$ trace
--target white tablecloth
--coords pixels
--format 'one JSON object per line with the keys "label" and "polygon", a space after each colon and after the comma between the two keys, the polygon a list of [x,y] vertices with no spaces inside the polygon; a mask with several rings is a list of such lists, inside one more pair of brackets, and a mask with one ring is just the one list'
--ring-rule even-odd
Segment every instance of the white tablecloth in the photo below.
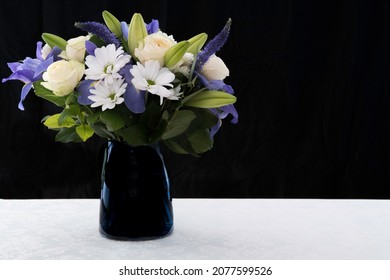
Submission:
{"label": "white tablecloth", "polygon": [[337,260],[344,259],[390,259],[390,200],[326,200],[256,199],[173,199],[175,228],[172,234],[162,239],[147,241],[115,241],[106,239],[99,234],[98,227],[99,199],[86,200],[62,200],[0,200],[0,259],[84,259],[88,260],[101,259],[136,259],[140,260],[155,259],[264,259],[268,260],[287,259],[333,259]]}

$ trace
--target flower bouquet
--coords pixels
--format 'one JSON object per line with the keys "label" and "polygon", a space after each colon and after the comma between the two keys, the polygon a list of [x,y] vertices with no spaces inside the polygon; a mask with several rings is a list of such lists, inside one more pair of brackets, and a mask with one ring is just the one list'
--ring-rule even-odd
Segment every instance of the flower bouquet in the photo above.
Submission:
{"label": "flower bouquet", "polygon": [[27,57],[21,62],[7,63],[13,74],[2,81],[17,80],[24,82],[18,107],[24,111],[23,102],[31,89],[40,97],[49,101],[61,108],[61,112],[43,118],[43,123],[47,128],[58,131],[55,140],[63,142],[77,142],[86,141],[95,134],[104,138],[121,142],[133,146],[148,145],[160,141],[175,152],[183,154],[200,154],[212,148],[214,135],[220,127],[224,118],[229,114],[233,116],[231,123],[237,123],[238,115],[233,104],[236,100],[232,87],[224,83],[224,78],[230,74],[222,59],[215,55],[225,43],[229,35],[231,20],[229,19],[220,33],[207,43],[207,34],[202,33],[180,42],[160,30],[158,20],[153,20],[146,25],[141,14],[135,13],[129,23],[121,22],[108,11],[103,11],[104,24],[97,22],[79,22],[74,25],[89,34],[66,40],[54,34],[43,33],[42,38],[45,43],[37,42],[36,58]]}

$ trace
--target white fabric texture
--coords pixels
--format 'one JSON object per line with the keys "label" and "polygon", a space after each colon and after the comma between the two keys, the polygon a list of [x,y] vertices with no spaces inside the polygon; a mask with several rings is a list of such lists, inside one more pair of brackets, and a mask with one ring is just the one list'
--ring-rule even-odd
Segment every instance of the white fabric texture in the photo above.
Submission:
{"label": "white fabric texture", "polygon": [[101,236],[98,230],[99,208],[99,199],[59,199],[57,200],[0,200],[0,259],[8,260],[17,259],[32,259],[105,260],[134,259],[143,260],[158,259],[197,260],[228,259],[246,260],[263,259],[273,260],[284,259],[310,260],[315,259],[352,259],[390,259],[390,200],[325,200],[303,199],[174,199],[174,230],[172,234],[162,239],[143,241],[114,241]]}

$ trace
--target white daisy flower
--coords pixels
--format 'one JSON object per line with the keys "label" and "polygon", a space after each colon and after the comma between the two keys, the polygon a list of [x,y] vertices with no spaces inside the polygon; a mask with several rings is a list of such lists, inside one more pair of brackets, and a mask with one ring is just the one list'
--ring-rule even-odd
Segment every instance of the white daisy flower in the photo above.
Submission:
{"label": "white daisy flower", "polygon": [[172,100],[179,100],[180,96],[184,93],[179,91],[181,90],[181,88],[180,85],[175,88],[171,89],[170,88],[171,94],[171,95],[167,97],[167,99]]}
{"label": "white daisy flower", "polygon": [[156,60],[150,60],[145,62],[145,66],[138,62],[136,66],[135,64],[130,71],[133,76],[132,82],[136,89],[141,90],[145,90],[153,94],[160,96],[160,106],[163,102],[163,97],[167,98],[172,95],[172,92],[168,89],[166,87],[172,88],[174,86],[170,83],[175,79],[175,75],[165,67],[160,69],[160,63]]}
{"label": "white daisy flower", "polygon": [[116,49],[114,44],[110,44],[100,48],[96,48],[94,52],[95,56],[89,54],[86,58],[85,63],[87,65],[88,69],[85,70],[86,78],[88,80],[99,80],[106,79],[108,83],[112,83],[114,79],[119,79],[121,77],[118,72],[123,67],[130,61],[131,57],[130,55],[124,52],[122,46]]}
{"label": "white daisy flower", "polygon": [[127,84],[126,82],[125,84],[123,79],[114,79],[112,83],[108,83],[106,79],[105,82],[96,84],[94,89],[90,90],[91,95],[87,97],[95,103],[91,103],[91,107],[97,107],[102,106],[102,111],[105,111],[107,109],[112,109],[116,106],[124,102],[124,97],[120,97],[125,93]]}

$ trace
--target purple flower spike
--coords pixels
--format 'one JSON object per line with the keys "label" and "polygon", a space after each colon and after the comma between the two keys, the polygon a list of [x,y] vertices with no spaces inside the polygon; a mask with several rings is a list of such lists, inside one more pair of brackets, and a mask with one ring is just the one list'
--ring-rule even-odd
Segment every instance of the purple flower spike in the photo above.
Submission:
{"label": "purple flower spike", "polygon": [[204,50],[199,53],[197,58],[195,70],[199,72],[202,68],[204,64],[208,61],[210,57],[221,49],[226,42],[229,36],[231,23],[231,19],[229,19],[224,27],[219,34],[215,36],[212,40],[207,43],[204,49]]}
{"label": "purple flower spike", "polygon": [[75,26],[80,29],[93,34],[97,36],[103,40],[107,45],[109,44],[113,44],[118,48],[120,47],[120,43],[118,39],[116,37],[104,24],[97,22],[77,22],[76,24],[75,22]]}

